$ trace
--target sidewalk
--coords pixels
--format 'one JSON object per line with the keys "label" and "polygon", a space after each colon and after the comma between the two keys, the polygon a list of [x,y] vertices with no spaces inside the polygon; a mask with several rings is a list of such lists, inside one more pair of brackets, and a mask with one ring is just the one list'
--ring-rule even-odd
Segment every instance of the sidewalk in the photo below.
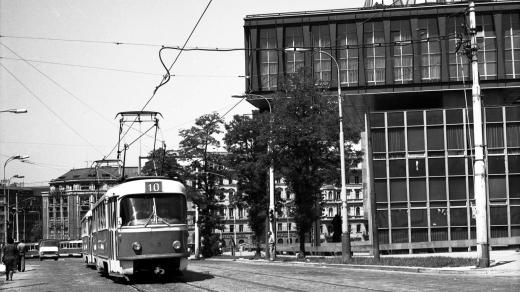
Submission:
{"label": "sidewalk", "polygon": [[[351,268],[377,270],[396,271],[419,273],[452,274],[457,274],[479,276],[478,275],[500,277],[518,277],[520,280],[520,252],[513,250],[499,250],[490,252],[490,267],[486,268],[477,268],[473,266],[455,267],[435,268],[396,266],[366,265],[356,265],[348,264],[344,265],[338,264],[329,264],[313,262],[283,262],[277,261],[272,264],[289,265],[313,265],[328,266],[342,268]],[[449,257],[476,258],[476,252],[451,252],[453,253],[417,254],[383,255],[380,257],[429,257],[440,256]],[[248,256],[243,255],[243,257],[237,256],[237,261],[246,261],[250,263],[256,262],[248,260]],[[263,263],[267,260],[261,260]]]}

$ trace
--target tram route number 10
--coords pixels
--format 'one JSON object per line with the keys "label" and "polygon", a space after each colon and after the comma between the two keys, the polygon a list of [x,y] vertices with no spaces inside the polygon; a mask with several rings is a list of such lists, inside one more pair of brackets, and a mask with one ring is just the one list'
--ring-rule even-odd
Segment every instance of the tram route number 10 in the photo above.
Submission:
{"label": "tram route number 10", "polygon": [[158,181],[160,182],[145,182],[145,192],[148,193],[162,192],[162,182]]}

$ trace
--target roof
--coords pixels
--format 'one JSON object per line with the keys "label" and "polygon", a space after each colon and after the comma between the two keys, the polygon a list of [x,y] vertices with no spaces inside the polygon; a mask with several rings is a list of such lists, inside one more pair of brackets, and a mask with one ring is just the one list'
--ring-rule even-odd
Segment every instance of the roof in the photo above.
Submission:
{"label": "roof", "polygon": [[[118,167],[98,167],[96,176],[96,168],[89,168],[71,169],[66,173],[55,179],[51,180],[50,184],[62,182],[79,181],[90,181],[98,179],[103,180],[114,180],[119,179],[120,175]],[[125,167],[125,175],[129,177],[138,176],[138,167]]]}

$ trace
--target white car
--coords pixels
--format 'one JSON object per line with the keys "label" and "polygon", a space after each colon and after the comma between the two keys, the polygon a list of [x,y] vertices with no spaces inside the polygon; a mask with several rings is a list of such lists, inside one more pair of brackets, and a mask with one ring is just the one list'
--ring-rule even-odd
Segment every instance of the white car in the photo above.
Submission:
{"label": "white car", "polygon": [[44,258],[53,258],[54,260],[58,260],[59,256],[59,250],[58,246],[59,242],[56,240],[42,240],[39,245],[39,249],[38,254],[39,254],[40,262]]}

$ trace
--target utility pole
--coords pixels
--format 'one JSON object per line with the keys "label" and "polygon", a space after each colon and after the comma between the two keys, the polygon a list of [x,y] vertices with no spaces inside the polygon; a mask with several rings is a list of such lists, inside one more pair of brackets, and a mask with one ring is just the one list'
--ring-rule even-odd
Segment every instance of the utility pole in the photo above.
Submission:
{"label": "utility pole", "polygon": [[474,146],[475,150],[474,167],[474,194],[476,202],[476,222],[477,244],[477,258],[478,262],[477,266],[481,268],[489,267],[490,262],[489,251],[488,219],[486,185],[486,171],[484,157],[483,132],[482,113],[482,102],[480,93],[479,78],[477,50],[478,52],[475,7],[474,1],[469,1],[469,12],[470,30],[469,28],[471,47],[472,83],[473,124],[474,122]]}

